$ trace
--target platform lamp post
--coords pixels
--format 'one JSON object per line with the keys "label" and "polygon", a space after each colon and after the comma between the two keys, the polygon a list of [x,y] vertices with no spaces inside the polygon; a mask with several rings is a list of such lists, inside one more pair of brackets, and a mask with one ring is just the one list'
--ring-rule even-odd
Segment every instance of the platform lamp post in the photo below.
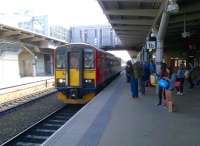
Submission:
{"label": "platform lamp post", "polygon": [[[147,44],[145,43],[143,48],[143,52],[144,56],[143,54],[144,60],[143,58],[144,62],[144,63],[148,63],[149,62],[148,57],[148,55]],[[147,37],[146,40],[146,42],[150,39]]]}

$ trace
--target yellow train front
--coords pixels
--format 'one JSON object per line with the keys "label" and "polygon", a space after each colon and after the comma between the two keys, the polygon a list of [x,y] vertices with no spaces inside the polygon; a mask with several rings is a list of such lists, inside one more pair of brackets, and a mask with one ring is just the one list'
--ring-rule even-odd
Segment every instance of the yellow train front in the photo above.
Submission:
{"label": "yellow train front", "polygon": [[81,43],[79,44],[70,44],[63,46],[61,46],[56,49],[55,66],[55,84],[58,91],[58,99],[65,103],[72,104],[84,104],[91,100],[100,89],[121,71],[121,60],[118,58],[108,53],[98,49],[90,45]]}

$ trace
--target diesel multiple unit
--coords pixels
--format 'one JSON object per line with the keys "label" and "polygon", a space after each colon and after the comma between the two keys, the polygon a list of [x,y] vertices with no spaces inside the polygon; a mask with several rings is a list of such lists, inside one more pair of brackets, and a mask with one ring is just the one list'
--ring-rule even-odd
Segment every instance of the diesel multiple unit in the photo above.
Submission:
{"label": "diesel multiple unit", "polygon": [[121,60],[113,55],[104,51],[87,44],[81,44],[70,44],[63,46],[61,46],[56,49],[55,66],[55,84],[58,90],[58,99],[65,103],[76,104],[82,104],[86,103],[94,97],[97,92],[109,82],[113,78],[120,73],[121,69]]}

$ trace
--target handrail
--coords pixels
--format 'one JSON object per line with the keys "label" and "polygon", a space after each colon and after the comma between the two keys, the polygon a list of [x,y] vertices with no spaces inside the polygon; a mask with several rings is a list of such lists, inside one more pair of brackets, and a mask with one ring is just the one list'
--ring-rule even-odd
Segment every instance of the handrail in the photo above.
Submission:
{"label": "handrail", "polygon": [[12,86],[1,88],[0,87],[0,91],[3,90],[11,88],[13,88],[26,85],[35,83],[49,80],[53,79],[55,78],[49,78],[51,79],[46,79],[32,82],[30,82],[22,84]]}
{"label": "handrail", "polygon": [[2,88],[0,90],[0,95],[1,99],[0,104],[1,104],[15,100],[25,97],[36,95],[36,94],[48,91],[54,88],[54,78],[47,78],[49,79],[45,79],[37,81],[26,83],[18,85]]}

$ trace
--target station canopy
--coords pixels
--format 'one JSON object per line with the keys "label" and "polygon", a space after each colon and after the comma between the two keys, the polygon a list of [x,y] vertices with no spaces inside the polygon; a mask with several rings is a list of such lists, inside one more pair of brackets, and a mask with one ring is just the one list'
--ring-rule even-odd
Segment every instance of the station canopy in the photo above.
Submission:
{"label": "station canopy", "polygon": [[[152,31],[152,28],[159,30],[160,21],[163,11],[169,1],[167,0],[98,0],[98,1],[110,23],[122,42],[122,45],[127,48],[131,48],[136,51],[139,51],[144,44],[147,38]],[[187,31],[192,31],[191,35],[192,34],[197,35],[199,31],[198,30],[200,27],[199,19],[200,19],[200,0],[170,0],[178,3],[180,9],[178,13],[174,14],[170,14],[169,24],[167,29],[168,43],[170,39],[175,40],[183,37],[184,27],[185,22]],[[188,33],[185,34],[188,35]]]}
{"label": "station canopy", "polygon": [[136,49],[136,50],[143,45],[149,32],[150,31],[159,12],[161,5],[161,0],[98,0],[98,1],[104,12],[110,23],[122,42],[122,45],[127,47],[128,48],[130,47]]}

